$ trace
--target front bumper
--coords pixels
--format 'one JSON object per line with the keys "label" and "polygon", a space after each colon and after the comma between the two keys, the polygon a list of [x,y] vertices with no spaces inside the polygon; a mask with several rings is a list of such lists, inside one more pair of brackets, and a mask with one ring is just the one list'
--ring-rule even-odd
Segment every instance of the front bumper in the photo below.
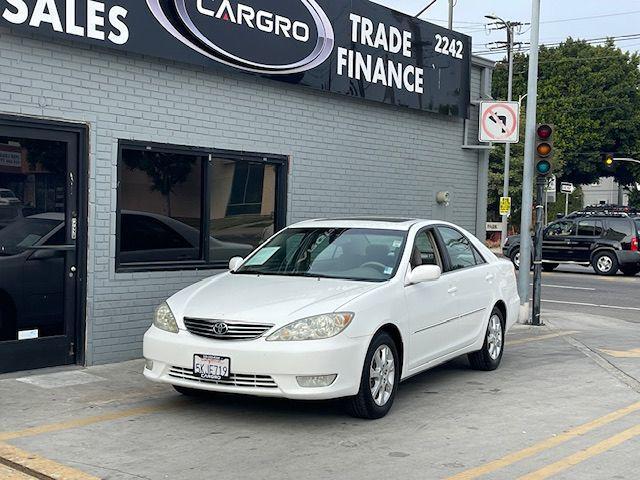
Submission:
{"label": "front bumper", "polygon": [[[166,332],[152,326],[144,336],[143,352],[146,359],[153,361],[153,368],[144,370],[145,377],[153,381],[186,387],[211,391],[294,399],[317,400],[345,397],[358,393],[364,359],[371,338],[351,338],[343,334],[327,340],[292,342],[268,342],[263,338],[250,341],[220,341],[197,336],[182,330],[177,334]],[[214,382],[201,380],[192,376],[193,360],[195,354],[217,355],[230,358],[232,378],[228,381]],[[338,376],[329,387],[303,388],[298,385],[296,376],[334,375]]]}

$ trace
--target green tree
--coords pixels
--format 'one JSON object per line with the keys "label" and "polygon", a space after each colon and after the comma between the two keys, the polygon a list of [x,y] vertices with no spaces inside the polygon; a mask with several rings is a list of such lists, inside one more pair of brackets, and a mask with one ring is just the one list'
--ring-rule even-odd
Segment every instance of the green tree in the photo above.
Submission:
{"label": "green tree", "polygon": [[[638,156],[640,151],[640,56],[620,51],[611,40],[601,47],[570,39],[555,48],[540,47],[538,120],[556,125],[555,149],[555,171],[559,181],[573,182],[576,186],[594,183],[601,177],[613,176],[626,186],[640,180],[640,169],[621,164],[612,172],[605,169],[602,160],[602,152],[613,152],[622,156]],[[512,157],[511,194],[515,200],[512,221],[519,223],[524,137],[521,142],[512,146]],[[501,145],[492,152],[490,180],[490,211],[497,212],[498,200],[502,190],[504,159],[504,149]],[[528,55],[517,54],[514,63],[514,98],[524,95],[527,89]],[[497,99],[506,98],[507,84],[507,66],[503,61],[495,70],[493,84],[493,96]]]}

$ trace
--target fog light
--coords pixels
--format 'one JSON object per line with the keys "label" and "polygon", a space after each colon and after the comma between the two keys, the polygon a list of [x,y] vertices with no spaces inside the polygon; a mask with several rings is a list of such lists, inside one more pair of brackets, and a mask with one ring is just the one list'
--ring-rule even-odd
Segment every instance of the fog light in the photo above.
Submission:
{"label": "fog light", "polygon": [[150,370],[150,371],[153,370],[154,364],[153,360],[145,359],[145,369]]}
{"label": "fog light", "polygon": [[330,386],[334,382],[338,375],[334,374],[333,375],[315,376],[297,376],[296,378],[298,383],[300,387],[307,388],[312,388],[325,387]]}

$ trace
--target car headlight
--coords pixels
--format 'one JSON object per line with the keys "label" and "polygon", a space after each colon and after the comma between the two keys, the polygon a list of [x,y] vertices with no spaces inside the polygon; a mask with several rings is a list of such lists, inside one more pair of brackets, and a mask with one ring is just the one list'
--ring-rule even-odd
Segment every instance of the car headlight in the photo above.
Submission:
{"label": "car headlight", "polygon": [[315,340],[330,338],[335,336],[342,332],[351,322],[355,314],[348,312],[342,313],[333,313],[314,316],[298,320],[287,325],[279,329],[268,337],[266,341],[292,341]]}
{"label": "car headlight", "polygon": [[162,330],[172,333],[178,333],[178,327],[174,316],[170,308],[166,302],[163,302],[155,311],[153,323],[154,326]]}

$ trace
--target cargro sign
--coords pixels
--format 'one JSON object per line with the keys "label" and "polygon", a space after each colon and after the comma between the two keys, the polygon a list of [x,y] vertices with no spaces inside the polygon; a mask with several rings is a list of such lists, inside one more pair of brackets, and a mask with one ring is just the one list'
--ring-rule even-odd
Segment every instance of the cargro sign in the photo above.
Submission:
{"label": "cargro sign", "polygon": [[51,0],[0,0],[0,24],[22,31],[92,44],[201,66],[238,70],[284,82],[385,103],[449,115],[467,117],[470,98],[471,41],[469,37],[397,12],[365,0],[241,0]]}

